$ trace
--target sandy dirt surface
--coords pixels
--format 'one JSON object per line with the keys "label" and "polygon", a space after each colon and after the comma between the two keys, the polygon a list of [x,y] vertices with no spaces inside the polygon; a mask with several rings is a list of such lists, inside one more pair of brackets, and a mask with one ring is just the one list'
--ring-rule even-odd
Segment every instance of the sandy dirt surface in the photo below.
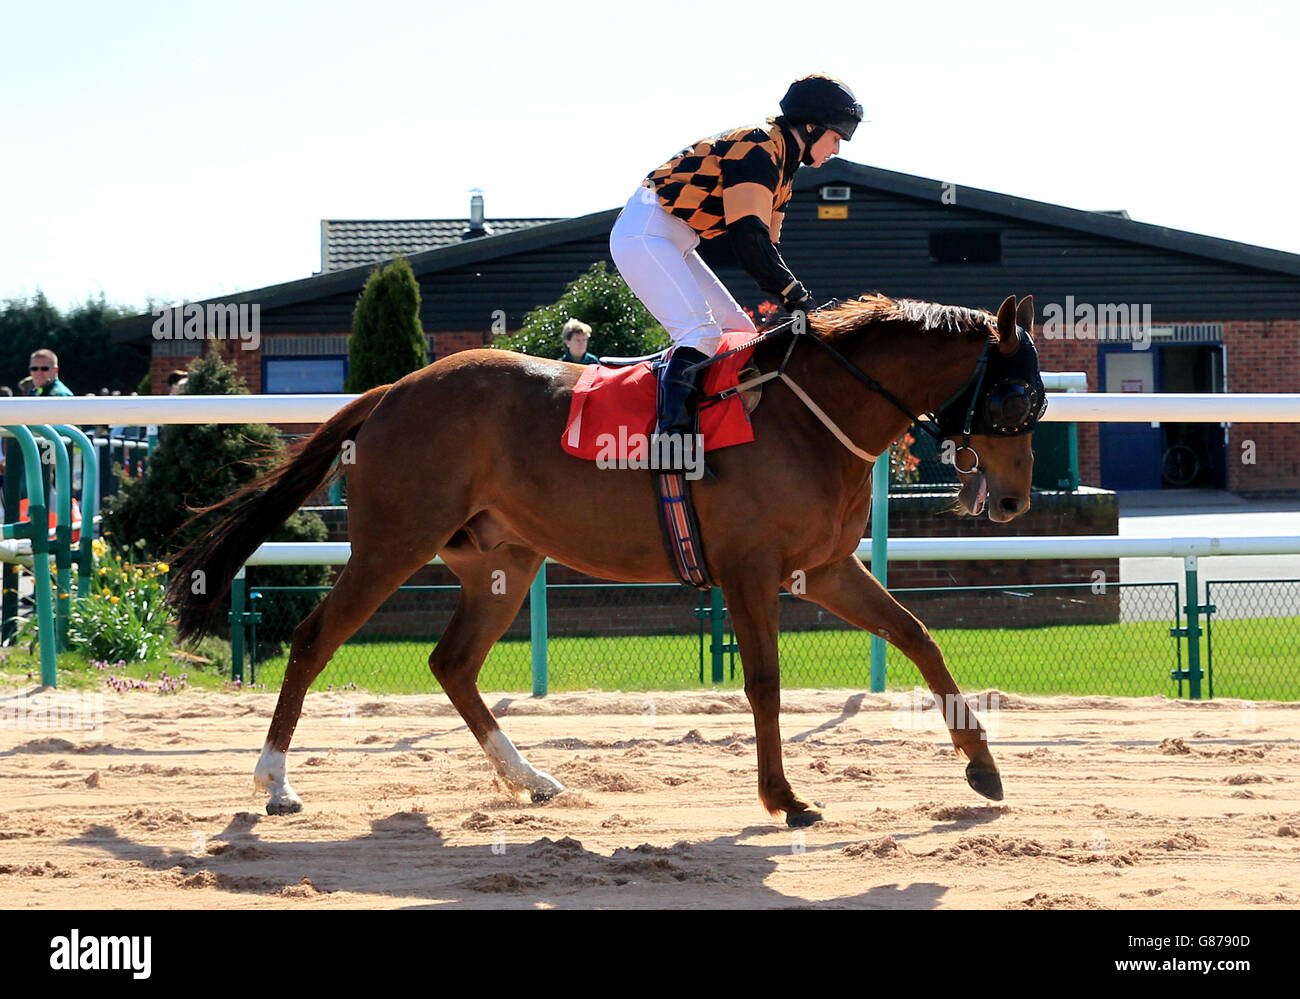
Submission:
{"label": "sandy dirt surface", "polygon": [[824,691],[786,691],[783,723],[786,769],[797,791],[826,805],[827,821],[795,833],[757,803],[753,731],[742,693],[486,695],[507,732],[533,764],[561,779],[569,789],[547,804],[521,804],[510,797],[443,696],[376,697],[359,692],[310,694],[290,755],[290,780],[306,803],[300,815],[269,817],[250,779],[274,707],[275,694],[105,694],[101,730],[44,729],[26,691],[0,691],[0,907],[9,908],[666,907],[817,908],[1295,908],[1300,901],[1300,704],[1003,696],[990,725],[1007,798],[995,806],[972,792],[935,713],[900,707],[900,696]]}

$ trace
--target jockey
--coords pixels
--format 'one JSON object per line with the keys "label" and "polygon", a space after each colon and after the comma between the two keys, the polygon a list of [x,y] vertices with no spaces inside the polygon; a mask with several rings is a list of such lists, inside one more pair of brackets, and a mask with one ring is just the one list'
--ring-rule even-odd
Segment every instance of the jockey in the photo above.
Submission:
{"label": "jockey", "polygon": [[794,174],[800,164],[819,166],[838,151],[841,139],[850,140],[864,112],[848,86],[822,74],[795,80],[780,103],[782,115],[767,119],[767,125],[743,127],[698,141],[649,174],[621,211],[610,236],[611,255],[624,280],[671,336],[673,344],[660,375],[657,427],[660,435],[682,435],[695,433],[698,373],[684,374],[682,370],[717,353],[723,330],[755,332],[753,323],[695,250],[701,240],[726,235],[738,261],[765,292],[780,299],[788,312],[812,307],[812,296],[788,269],[777,249],[784,213],[791,196]]}

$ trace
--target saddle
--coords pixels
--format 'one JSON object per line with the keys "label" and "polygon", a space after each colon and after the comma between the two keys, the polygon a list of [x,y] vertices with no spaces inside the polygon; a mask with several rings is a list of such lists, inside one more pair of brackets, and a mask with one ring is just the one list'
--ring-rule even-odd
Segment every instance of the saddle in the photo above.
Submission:
{"label": "saddle", "polygon": [[[654,447],[658,365],[663,363],[666,352],[638,358],[602,358],[599,365],[587,365],[575,386],[568,419],[561,443],[567,453],[611,468],[646,469],[652,471],[665,546],[682,582],[703,590],[713,585],[704,563],[703,548],[690,494],[691,482],[705,476],[704,454],[691,454],[687,472],[667,472]],[[753,339],[752,333],[724,334],[720,353],[725,355],[705,369],[699,411],[699,433],[705,453],[754,440],[750,416],[761,397],[761,386],[741,387],[759,374],[748,362],[753,350],[735,350]]]}

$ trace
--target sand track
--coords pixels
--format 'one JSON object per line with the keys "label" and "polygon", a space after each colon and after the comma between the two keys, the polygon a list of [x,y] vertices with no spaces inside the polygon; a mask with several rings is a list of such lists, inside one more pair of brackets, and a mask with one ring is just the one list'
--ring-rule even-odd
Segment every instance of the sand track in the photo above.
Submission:
{"label": "sand track", "polygon": [[1300,705],[1003,696],[992,746],[1007,785],[1004,803],[986,803],[967,787],[946,735],[885,695],[803,690],[785,693],[786,770],[799,793],[827,804],[827,822],[795,834],[758,805],[752,725],[742,693],[562,694],[539,701],[516,695],[487,695],[506,731],[534,764],[563,780],[569,789],[547,805],[519,804],[505,793],[473,739],[443,696],[378,697],[359,692],[310,694],[290,757],[290,779],[307,804],[298,816],[269,817],[250,780],[276,698],[271,694],[107,694],[101,731],[37,730],[16,710],[30,695],[0,691],[9,723],[0,728],[0,904],[6,908],[521,907],[1300,908]]}

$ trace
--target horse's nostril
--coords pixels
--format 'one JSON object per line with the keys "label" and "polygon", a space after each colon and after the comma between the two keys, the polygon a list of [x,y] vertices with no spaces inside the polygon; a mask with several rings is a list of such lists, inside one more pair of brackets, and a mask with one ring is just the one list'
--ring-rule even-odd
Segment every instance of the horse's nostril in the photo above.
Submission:
{"label": "horse's nostril", "polygon": [[1014,514],[1018,512],[1020,508],[1020,502],[1018,498],[1014,497],[1004,497],[1000,502],[1000,507],[1002,511],[1010,514]]}

